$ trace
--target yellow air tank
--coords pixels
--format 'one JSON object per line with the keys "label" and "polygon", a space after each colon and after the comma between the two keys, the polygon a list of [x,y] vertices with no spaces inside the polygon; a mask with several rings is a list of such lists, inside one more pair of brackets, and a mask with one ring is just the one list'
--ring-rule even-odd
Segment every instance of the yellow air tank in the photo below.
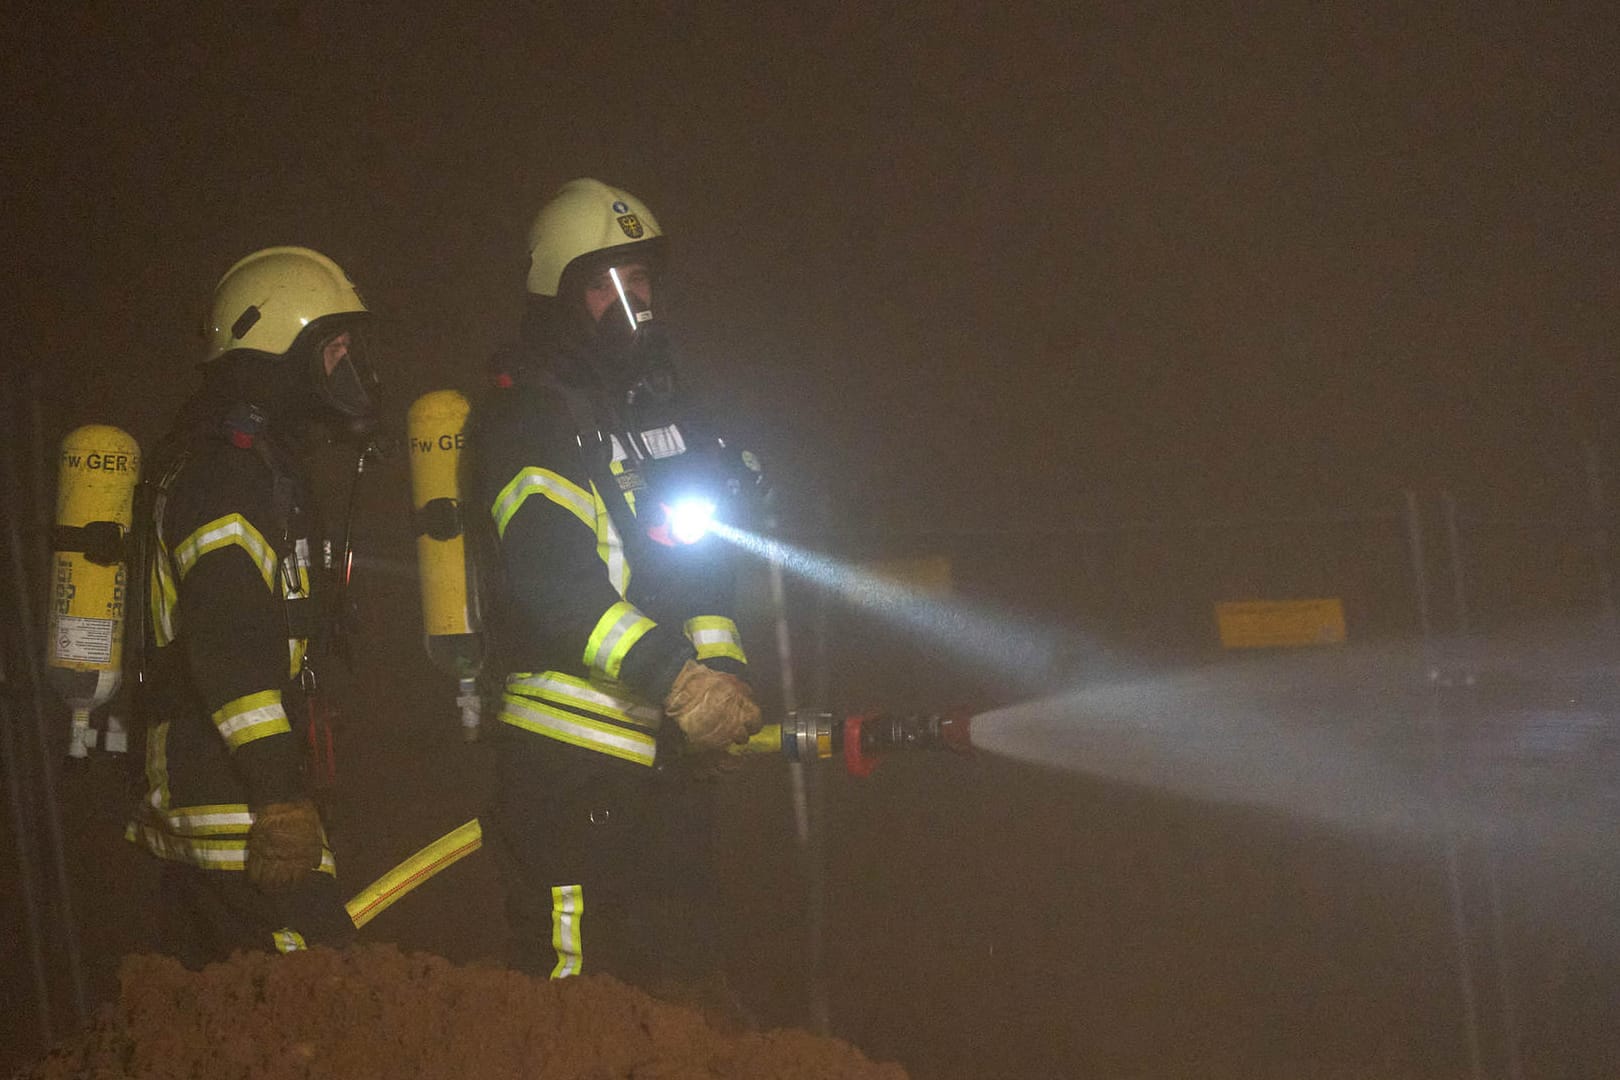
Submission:
{"label": "yellow air tank", "polygon": [[83,758],[94,743],[90,712],[110,700],[121,685],[126,586],[125,541],[131,527],[134,493],[139,478],[140,458],[138,443],[121,428],[88,424],[66,435],[61,448],[52,562],[52,595],[46,652],[49,678],[73,711],[69,755]]}
{"label": "yellow air tank", "polygon": [[480,721],[480,700],[475,682],[484,658],[474,565],[469,561],[458,481],[464,426],[470,409],[465,396],[453,390],[440,390],[423,395],[412,404],[407,417],[413,514],[416,533],[425,645],[429,658],[438,669],[458,679],[463,735],[468,740],[476,739]]}

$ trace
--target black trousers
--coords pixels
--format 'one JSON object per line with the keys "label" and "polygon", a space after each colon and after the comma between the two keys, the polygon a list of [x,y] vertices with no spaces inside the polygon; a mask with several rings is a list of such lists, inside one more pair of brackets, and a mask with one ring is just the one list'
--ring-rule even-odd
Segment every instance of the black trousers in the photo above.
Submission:
{"label": "black trousers", "polygon": [[656,992],[697,984],[722,970],[719,905],[713,870],[713,785],[679,768],[653,769],[503,726],[498,759],[497,803],[490,817],[502,876],[512,940],[509,959],[513,967],[544,977],[605,973]]}
{"label": "black trousers", "polygon": [[354,937],[354,927],[345,910],[337,881],[329,874],[313,872],[288,893],[266,893],[250,883],[242,871],[203,870],[184,863],[165,861],[159,887],[159,930],[161,950],[193,970],[227,958],[236,951],[288,951],[294,947],[322,945],[342,948]]}

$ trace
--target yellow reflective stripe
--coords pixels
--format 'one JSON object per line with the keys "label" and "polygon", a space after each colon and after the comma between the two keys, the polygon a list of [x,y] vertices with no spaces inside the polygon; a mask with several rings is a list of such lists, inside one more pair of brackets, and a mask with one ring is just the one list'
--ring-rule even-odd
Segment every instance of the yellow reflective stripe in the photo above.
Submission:
{"label": "yellow reflective stripe", "polygon": [[626,596],[630,574],[630,567],[625,557],[622,540],[601,496],[593,482],[591,490],[596,517],[597,553],[607,570],[610,583],[621,597]]}
{"label": "yellow reflective stripe", "polygon": [[[625,472],[624,458],[616,457],[610,462],[610,472],[615,476],[621,475]],[[624,490],[623,495],[632,512],[636,513],[636,492],[632,490]],[[615,436],[614,447],[619,447]]]}
{"label": "yellow reflective stripe", "polygon": [[728,657],[747,664],[747,658],[742,648],[740,634],[734,620],[719,616],[700,616],[686,620],[683,627],[686,635],[696,648],[698,660],[719,657]]}
{"label": "yellow reflective stripe", "polygon": [[178,605],[178,592],[173,577],[168,554],[164,550],[154,560],[149,582],[151,622],[154,628],[154,644],[159,648],[167,646],[175,638],[174,614]]}
{"label": "yellow reflective stripe", "polygon": [[289,638],[289,654],[290,658],[289,673],[289,678],[296,678],[302,670],[304,660],[308,647],[308,639],[302,638]]}
{"label": "yellow reflective stripe", "polygon": [[620,722],[653,729],[660,727],[663,716],[661,709],[625,692],[620,684],[598,683],[560,672],[549,671],[537,674],[518,674],[507,677],[506,687],[509,691],[576,706]]}
{"label": "yellow reflective stripe", "polygon": [[253,817],[246,804],[221,804],[182,808],[168,811],[163,815],[170,832],[182,836],[194,837],[217,836],[237,834],[245,835],[252,825]]}
{"label": "yellow reflective stripe", "polygon": [[235,750],[248,743],[268,736],[290,732],[290,726],[282,704],[280,690],[266,690],[247,695],[231,701],[212,713],[211,719],[231,750]]}
{"label": "yellow reflective stripe", "polygon": [[166,749],[170,722],[166,721],[153,727],[148,734],[146,749],[146,773],[148,784],[147,803],[159,811],[167,811],[169,803],[169,784],[167,772]]}
{"label": "yellow reflective stripe", "polygon": [[308,950],[305,940],[301,934],[290,928],[282,928],[271,933],[277,952],[284,954]]}
{"label": "yellow reflective stripe", "polygon": [[529,466],[521,470],[498,494],[491,508],[491,513],[497,527],[498,535],[502,537],[511,519],[529,496],[538,492],[554,503],[570,511],[587,527],[595,528],[595,513],[591,496],[585,490],[553,471],[535,466]]}
{"label": "yellow reflective stripe", "polygon": [[634,644],[656,624],[628,601],[619,601],[610,607],[598,621],[586,644],[582,660],[588,667],[601,672],[609,679],[618,679],[623,658]]}
{"label": "yellow reflective stripe", "polygon": [[507,693],[503,698],[505,705],[501,713],[502,722],[579,747],[596,751],[639,764],[652,766],[656,755],[656,742],[651,734],[576,715],[543,702]]}
{"label": "yellow reflective stripe", "polygon": [[173,835],[144,822],[131,822],[126,829],[126,837],[161,858],[188,863],[207,869],[240,870],[245,866],[246,837],[231,839],[203,839]]}
{"label": "yellow reflective stripe", "polygon": [[239,514],[233,513],[211,521],[194,532],[174,549],[174,559],[182,581],[204,554],[231,546],[239,546],[255,561],[268,588],[274,591],[278,559],[274,549],[254,526]]}
{"label": "yellow reflective stripe", "polygon": [[552,944],[558,960],[549,977],[555,979],[579,975],[583,970],[583,949],[581,928],[584,906],[582,885],[562,885],[552,887],[552,919],[553,923]]}
{"label": "yellow reflective stripe", "polygon": [[[206,869],[237,871],[244,869],[246,860],[246,837],[218,838],[201,838],[175,835],[146,822],[132,821],[126,826],[125,838],[161,858],[186,863]],[[335,876],[335,856],[324,844],[318,871]]]}

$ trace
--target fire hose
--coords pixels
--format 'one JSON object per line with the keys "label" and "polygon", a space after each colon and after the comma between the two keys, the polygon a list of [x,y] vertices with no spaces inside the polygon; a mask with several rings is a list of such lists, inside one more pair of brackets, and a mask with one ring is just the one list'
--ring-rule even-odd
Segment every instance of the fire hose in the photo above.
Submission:
{"label": "fire hose", "polygon": [[[889,713],[843,714],[794,709],[780,722],[765,726],[745,744],[733,748],[734,754],[780,754],[791,762],[810,762],[840,757],[847,772],[856,777],[869,777],[886,754],[907,751],[946,750],[961,754],[971,751],[971,719],[961,715],[936,713],[894,714]],[[357,930],[421,884],[482,847],[482,829],[479,820],[474,818],[422,848],[368,885],[346,903],[346,911]]]}

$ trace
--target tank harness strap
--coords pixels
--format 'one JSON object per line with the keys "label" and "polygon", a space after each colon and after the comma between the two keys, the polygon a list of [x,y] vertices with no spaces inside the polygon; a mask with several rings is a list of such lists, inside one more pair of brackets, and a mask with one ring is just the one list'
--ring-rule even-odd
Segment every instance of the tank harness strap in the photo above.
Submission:
{"label": "tank harness strap", "polygon": [[90,563],[101,566],[111,566],[123,560],[127,551],[123,531],[117,522],[104,520],[90,522],[82,526],[53,525],[51,532],[52,549],[59,552],[83,554]]}
{"label": "tank harness strap", "polygon": [[447,541],[463,534],[465,528],[462,507],[458,498],[440,497],[430,500],[413,512],[413,523],[416,536],[426,536],[437,541]]}

